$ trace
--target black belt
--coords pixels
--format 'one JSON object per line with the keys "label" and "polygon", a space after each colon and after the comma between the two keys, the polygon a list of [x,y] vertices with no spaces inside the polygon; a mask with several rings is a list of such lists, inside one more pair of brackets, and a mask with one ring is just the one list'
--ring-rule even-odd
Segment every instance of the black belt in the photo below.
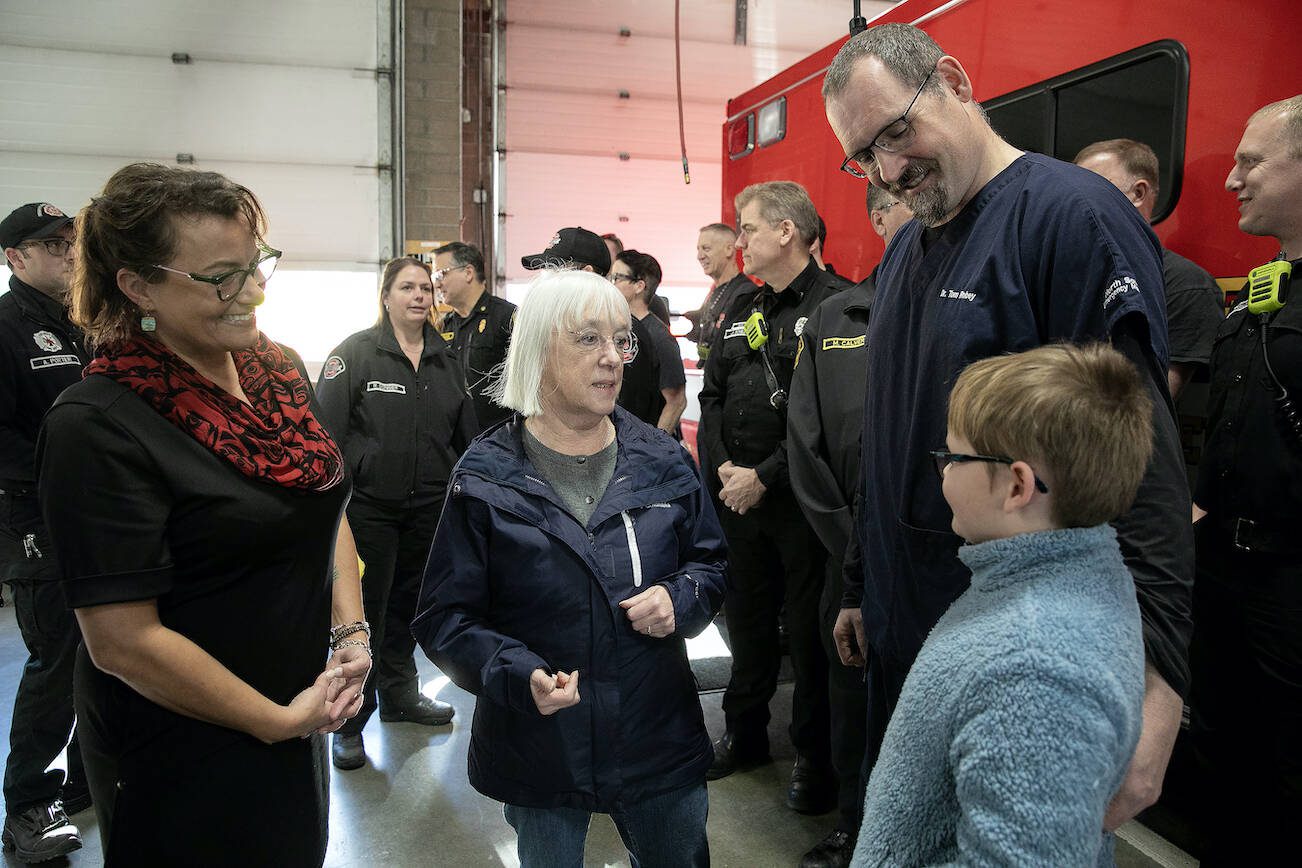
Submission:
{"label": "black belt", "polygon": [[1220,520],[1217,525],[1230,537],[1231,544],[1240,551],[1268,554],[1287,554],[1302,553],[1302,536],[1297,529],[1283,530],[1261,524],[1248,518],[1239,517]]}

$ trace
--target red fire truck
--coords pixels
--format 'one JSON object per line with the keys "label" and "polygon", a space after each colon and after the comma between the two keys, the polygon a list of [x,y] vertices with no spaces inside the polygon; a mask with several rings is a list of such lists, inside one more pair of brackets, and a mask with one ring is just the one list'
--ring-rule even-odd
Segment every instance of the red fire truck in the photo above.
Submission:
{"label": "red fire truck", "polygon": [[[1238,289],[1248,271],[1277,253],[1270,240],[1246,236],[1237,230],[1236,203],[1223,184],[1248,115],[1260,105],[1302,92],[1302,4],[1294,0],[952,0],[906,0],[868,23],[906,22],[924,29],[966,68],[996,130],[1017,147],[1071,160],[1082,146],[1100,140],[1125,136],[1146,142],[1157,151],[1162,171],[1155,229],[1164,244],[1208,269],[1228,289]],[[788,179],[804,184],[829,229],[825,258],[844,276],[862,279],[880,258],[882,246],[867,226],[864,183],[837,171],[844,155],[827,124],[820,92],[825,70],[844,40],[837,41],[729,101],[723,132],[722,212],[727,223],[735,218],[733,198],[743,187],[758,181]]]}

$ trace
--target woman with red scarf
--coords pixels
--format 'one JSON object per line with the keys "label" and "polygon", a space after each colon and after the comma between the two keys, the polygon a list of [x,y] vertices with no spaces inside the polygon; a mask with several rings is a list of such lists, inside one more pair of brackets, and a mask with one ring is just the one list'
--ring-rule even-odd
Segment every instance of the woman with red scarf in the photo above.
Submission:
{"label": "woman with red scarf", "polygon": [[266,218],[253,193],[219,175],[137,163],[120,170],[77,219],[78,242],[71,312],[97,350],[83,381],[66,390],[46,417],[38,447],[39,483],[52,539],[64,569],[63,585],[85,639],[76,664],[75,707],[107,865],[321,865],[325,856],[328,784],[323,737],[357,711],[370,660],[352,537],[342,516],[350,485],[341,452],[317,420],[313,394],[297,356],[259,333],[255,315],[277,254],[262,241]]}

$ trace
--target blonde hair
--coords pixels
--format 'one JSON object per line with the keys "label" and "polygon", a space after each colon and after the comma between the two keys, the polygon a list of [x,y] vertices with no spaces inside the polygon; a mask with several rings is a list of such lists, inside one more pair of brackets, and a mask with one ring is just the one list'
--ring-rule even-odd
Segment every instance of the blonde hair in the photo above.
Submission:
{"label": "blonde hair", "polygon": [[988,358],[969,365],[958,378],[949,399],[948,424],[951,433],[969,442],[976,452],[1027,461],[1048,483],[1051,494],[1051,516],[1059,527],[1087,527],[1110,521],[1129,510],[1152,450],[1152,404],[1137,369],[1123,355],[1104,343],[1080,346],[1063,343],[1045,346],[1021,353]]}
{"label": "blonde hair", "polygon": [[540,415],[543,410],[541,400],[543,374],[557,337],[569,331],[577,331],[587,319],[596,318],[631,326],[631,317],[627,303],[617,287],[604,277],[591,272],[574,269],[543,269],[530,284],[526,295],[516,312],[512,336],[502,371],[489,391],[495,403],[528,417]]}

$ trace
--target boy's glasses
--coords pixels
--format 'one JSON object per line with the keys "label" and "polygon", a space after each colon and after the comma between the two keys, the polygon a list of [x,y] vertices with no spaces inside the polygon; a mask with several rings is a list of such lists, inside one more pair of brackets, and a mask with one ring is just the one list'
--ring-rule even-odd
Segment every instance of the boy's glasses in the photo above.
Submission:
{"label": "boy's glasses", "polygon": [[[1012,465],[1016,459],[1002,456],[992,456],[949,452],[942,450],[933,450],[929,453],[933,459],[937,475],[943,482],[945,471],[949,465],[955,463],[978,462]],[[1048,487],[1036,476],[1034,480],[1035,488],[1042,493],[1048,494]]]}

